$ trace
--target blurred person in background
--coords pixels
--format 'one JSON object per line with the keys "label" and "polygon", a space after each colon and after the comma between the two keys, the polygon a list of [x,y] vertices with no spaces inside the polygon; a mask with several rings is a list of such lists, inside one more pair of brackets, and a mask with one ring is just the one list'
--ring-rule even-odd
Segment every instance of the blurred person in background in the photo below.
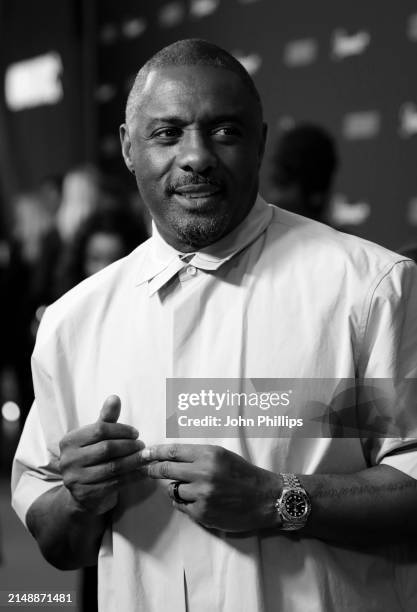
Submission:
{"label": "blurred person in background", "polygon": [[62,193],[62,201],[57,212],[56,221],[57,229],[64,244],[69,243],[84,220],[98,208],[100,197],[99,180],[100,176],[98,170],[93,166],[86,165],[84,166],[76,167],[66,174],[63,182]]}
{"label": "blurred person in background", "polygon": [[115,209],[115,208],[128,211],[142,227],[141,232],[143,229],[148,237],[152,234],[152,218],[147,208],[141,198],[136,189],[131,190],[131,186],[117,177],[105,174],[101,174],[99,178],[99,210]]}
{"label": "blurred person in background", "polygon": [[9,257],[3,281],[6,287],[4,297],[7,316],[7,331],[3,346],[5,366],[2,372],[1,382],[4,399],[16,401],[22,409],[23,422],[32,402],[33,392],[30,371],[30,355],[33,349],[34,339],[31,329],[37,310],[41,305],[50,301],[54,266],[60,251],[60,241],[54,226],[54,217],[49,208],[45,205],[38,191],[18,194],[12,208],[14,215],[11,239],[9,245]]}
{"label": "blurred person in background", "polygon": [[39,196],[42,200],[45,207],[54,218],[61,205],[63,184],[63,176],[59,174],[51,174],[45,176],[40,182],[38,189]]}
{"label": "blurred person in background", "polygon": [[63,254],[57,281],[58,286],[57,297],[61,295],[83,280],[129,253],[147,238],[146,230],[139,216],[135,215],[125,208],[108,207],[102,210],[97,210],[84,220]]}
{"label": "blurred person in background", "polygon": [[269,195],[271,201],[282,208],[318,221],[330,224],[329,213],[330,202],[333,180],[338,167],[338,159],[335,142],[331,135],[320,126],[308,123],[299,123],[286,131],[277,139],[271,160],[272,166],[271,177],[272,189]]}
{"label": "blurred person in background", "polygon": [[3,372],[8,366],[8,346],[10,342],[9,337],[10,301],[8,297],[8,285],[11,251],[9,242],[4,225],[0,216],[0,336],[1,340],[0,357],[0,403],[6,399],[3,390],[4,385],[3,378]]}
{"label": "blurred person in background", "polygon": [[13,209],[15,213],[15,219],[13,233],[14,243],[18,246],[22,260],[31,267],[35,267],[39,260],[42,248],[42,241],[45,236],[53,225],[53,217],[45,207],[39,195],[34,192],[32,193],[23,193],[16,198]]}

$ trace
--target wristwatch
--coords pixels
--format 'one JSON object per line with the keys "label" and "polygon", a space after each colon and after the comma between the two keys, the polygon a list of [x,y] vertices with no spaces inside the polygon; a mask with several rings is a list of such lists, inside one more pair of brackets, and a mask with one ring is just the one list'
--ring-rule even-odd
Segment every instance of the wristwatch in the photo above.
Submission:
{"label": "wristwatch", "polygon": [[295,474],[281,473],[283,481],[283,489],[280,497],[276,500],[275,505],[276,509],[281,520],[281,530],[293,531],[303,528],[306,524],[309,515],[311,511],[311,502],[307,492],[302,486]]}

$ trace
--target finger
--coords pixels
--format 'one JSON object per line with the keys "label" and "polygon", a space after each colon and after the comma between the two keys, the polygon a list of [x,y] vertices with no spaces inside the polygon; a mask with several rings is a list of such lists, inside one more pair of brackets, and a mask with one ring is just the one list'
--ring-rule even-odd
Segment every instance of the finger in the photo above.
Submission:
{"label": "finger", "polygon": [[[110,461],[97,465],[85,467],[77,471],[72,477],[81,483],[101,483],[118,478],[133,472],[139,472],[138,477],[143,477],[144,475],[141,471],[142,462],[140,453],[132,453],[131,455]],[[67,480],[71,480],[71,472],[65,476]]]}
{"label": "finger", "polygon": [[[196,470],[191,463],[178,463],[170,461],[158,461],[149,464],[145,464],[141,469],[142,473],[144,473],[149,477],[155,479],[161,479],[178,480],[187,482],[191,482],[201,476],[201,472]],[[143,450],[141,454],[143,457]]]}
{"label": "finger", "polygon": [[116,395],[109,395],[106,399],[101,410],[98,420],[103,422],[116,423],[120,415],[121,407],[121,402],[120,398]]}
{"label": "finger", "polygon": [[92,466],[104,463],[117,458],[127,456],[144,448],[145,444],[141,440],[125,439],[113,440],[103,440],[94,444],[81,447],[69,448],[61,460],[66,465],[70,464],[80,466]]}
{"label": "finger", "polygon": [[129,425],[118,423],[109,423],[101,421],[95,422],[79,429],[69,432],[62,441],[63,446],[74,446],[81,447],[97,443],[103,440],[118,439],[135,439],[138,437],[139,433],[136,428]]}
{"label": "finger", "polygon": [[196,444],[177,444],[172,444],[155,445],[144,449],[142,454],[144,459],[151,461],[163,461],[165,460],[169,461],[192,462],[197,459],[204,445]]}
{"label": "finger", "polygon": [[[194,491],[194,485],[180,482],[176,488],[177,495],[182,501],[186,503],[190,503],[196,501],[197,497]],[[175,493],[175,485],[177,481],[172,481],[168,487],[167,491],[170,498],[180,504],[181,502],[176,498]]]}
{"label": "finger", "polygon": [[125,475],[113,478],[102,483],[76,483],[69,487],[71,492],[71,493],[78,503],[87,508],[95,509],[98,505],[102,505],[115,493],[127,486],[131,487],[135,485],[140,486],[140,480],[136,474],[131,473]]}

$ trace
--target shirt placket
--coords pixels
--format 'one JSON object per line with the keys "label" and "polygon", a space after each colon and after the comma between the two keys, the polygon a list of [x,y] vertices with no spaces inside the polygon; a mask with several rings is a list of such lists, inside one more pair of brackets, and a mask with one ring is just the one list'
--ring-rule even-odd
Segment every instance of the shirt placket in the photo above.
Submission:
{"label": "shirt placket", "polygon": [[[190,368],[190,364],[199,364],[200,358],[199,326],[195,323],[200,319],[201,309],[201,292],[194,285],[202,271],[193,266],[190,259],[179,273],[180,286],[177,288],[175,305],[172,312],[172,374],[176,378],[186,378],[194,375]],[[203,527],[184,516],[184,520],[181,530],[181,547],[184,571],[184,586],[187,605],[187,612],[211,612],[217,609],[214,589],[206,588],[213,580],[213,551],[206,533]]]}

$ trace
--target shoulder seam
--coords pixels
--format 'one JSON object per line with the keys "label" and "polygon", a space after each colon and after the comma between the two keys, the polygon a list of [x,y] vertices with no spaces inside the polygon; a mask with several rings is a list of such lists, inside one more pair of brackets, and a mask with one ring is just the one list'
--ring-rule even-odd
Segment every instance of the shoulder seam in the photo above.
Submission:
{"label": "shoulder seam", "polygon": [[405,258],[392,262],[392,261],[388,263],[374,280],[369,289],[363,307],[360,324],[359,325],[359,337],[357,353],[355,357],[356,368],[358,371],[361,360],[363,351],[363,347],[369,322],[373,302],[376,291],[380,285],[388,276],[396,265],[411,262],[409,258],[403,257]]}

